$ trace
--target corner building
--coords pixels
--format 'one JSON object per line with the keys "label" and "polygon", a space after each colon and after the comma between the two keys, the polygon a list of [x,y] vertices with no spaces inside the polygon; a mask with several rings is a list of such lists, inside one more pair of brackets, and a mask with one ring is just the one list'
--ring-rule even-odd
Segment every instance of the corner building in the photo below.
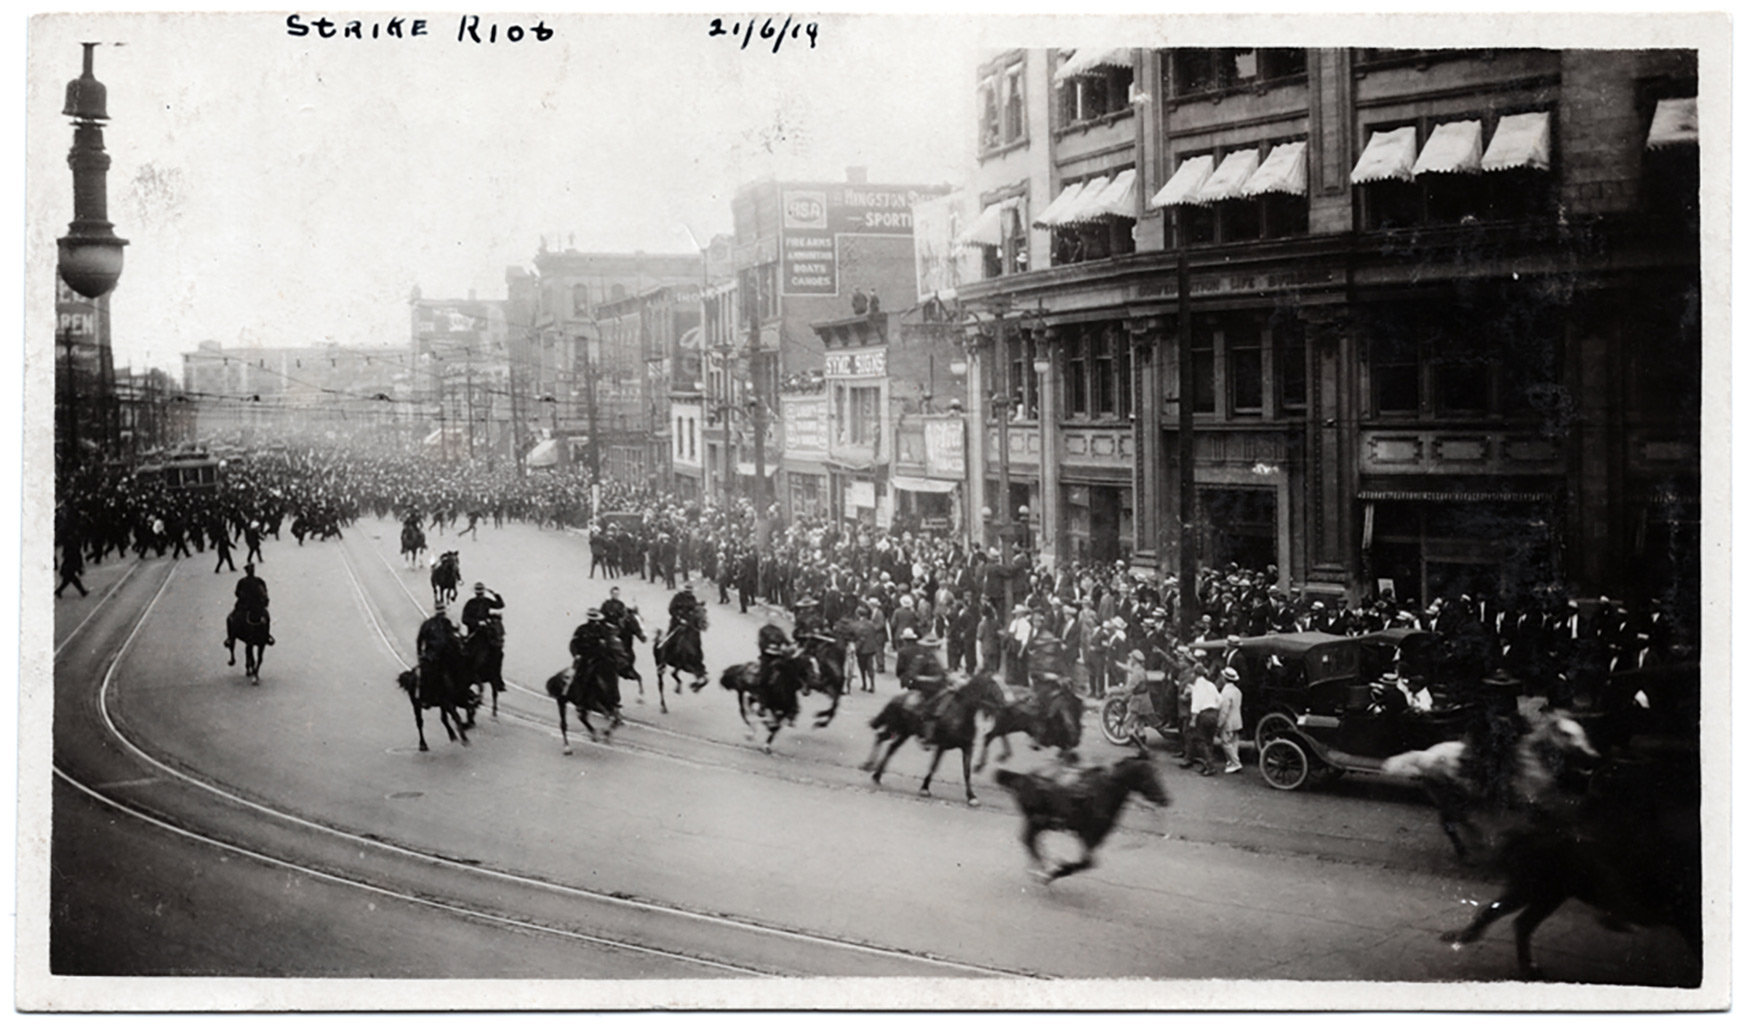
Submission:
{"label": "corner building", "polygon": [[[981,279],[956,290],[962,315],[1002,329],[965,332],[979,386],[972,388],[971,503],[997,501],[998,430],[982,395],[1008,395],[1009,512],[1029,503],[1045,559],[1130,560],[1175,571],[1182,528],[1179,401],[1189,401],[1195,499],[1188,526],[1202,566],[1276,567],[1280,584],[1354,598],[1388,587],[1420,601],[1471,590],[1509,595],[1540,582],[1569,581],[1588,594],[1697,603],[1699,572],[1699,308],[1697,58],[1692,51],[1272,49],[1016,50],[994,55],[978,69],[978,156],[969,187],[981,211],[957,241],[980,256]],[[1189,375],[1180,380],[1180,345],[1189,346]]]}

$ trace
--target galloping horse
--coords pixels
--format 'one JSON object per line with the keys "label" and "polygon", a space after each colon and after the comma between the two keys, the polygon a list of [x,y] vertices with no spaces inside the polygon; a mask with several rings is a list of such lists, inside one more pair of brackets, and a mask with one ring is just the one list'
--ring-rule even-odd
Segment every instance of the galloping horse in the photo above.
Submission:
{"label": "galloping horse", "polygon": [[431,570],[430,576],[433,593],[434,603],[441,605],[453,604],[457,598],[462,578],[460,568],[459,551],[446,551],[440,557],[437,563]]}
{"label": "galloping horse", "polygon": [[1007,761],[1012,754],[1008,734],[1015,732],[1026,732],[1035,746],[1057,748],[1059,757],[1076,748],[1081,740],[1084,703],[1074,688],[1065,681],[1057,689],[1054,697],[1047,700],[1040,697],[1036,681],[1028,694],[1017,700],[1005,703],[993,713],[991,726],[985,734],[976,769],[980,773],[986,765],[991,742],[1000,737],[1004,750],[998,758],[999,763]]}
{"label": "galloping horse", "polygon": [[[1482,904],[1467,927],[1443,933],[1440,940],[1458,947],[1476,941],[1494,920],[1517,913],[1514,925],[1519,972],[1527,981],[1542,977],[1531,948],[1532,936],[1541,923],[1570,898],[1602,911],[1605,925],[1621,929],[1627,924],[1674,927],[1686,940],[1698,971],[1703,935],[1702,841],[1699,761],[1696,753],[1658,761],[1637,759],[1606,764],[1594,774],[1586,797],[1570,814],[1531,816],[1503,839],[1496,862],[1506,877],[1504,890],[1495,899]],[[1691,980],[1671,978],[1671,984],[1698,985],[1697,975]]]}
{"label": "galloping horse", "polygon": [[245,675],[258,685],[260,669],[265,649],[270,639],[270,624],[268,613],[261,609],[245,609],[240,607],[234,609],[227,618],[227,636],[226,645],[230,652],[228,665],[235,666],[235,645],[239,640],[245,645]]}
{"label": "galloping horse", "polygon": [[[421,752],[429,750],[423,731],[423,710],[433,708],[439,710],[439,718],[452,742],[458,739],[465,746],[469,742],[466,735],[477,699],[473,692],[470,675],[462,659],[461,646],[453,625],[443,613],[437,613],[422,624],[417,638],[418,660],[416,667],[400,674],[398,681],[411,700],[419,735]],[[461,712],[467,710],[469,720],[464,721]]]}
{"label": "galloping horse", "polygon": [[[1171,803],[1152,760],[1144,750],[1115,764],[1080,771],[1076,780],[1065,783],[1042,773],[1018,773],[999,768],[994,776],[997,784],[1012,793],[1025,820],[1021,839],[1044,884],[1094,866],[1094,853],[1114,827],[1129,795],[1136,792],[1160,808]],[[1047,866],[1036,844],[1040,834],[1047,831],[1072,832],[1081,842],[1083,854],[1079,860]]]}
{"label": "galloping horse", "polygon": [[414,522],[409,520],[403,524],[401,532],[401,553],[407,560],[409,568],[416,568],[421,555],[426,548],[426,539],[422,529]]}
{"label": "galloping horse", "polygon": [[773,741],[785,723],[792,725],[799,713],[799,695],[813,685],[811,678],[812,662],[796,653],[780,659],[770,679],[761,686],[759,679],[761,666],[759,662],[749,662],[732,666],[723,672],[720,681],[722,687],[736,692],[741,719],[749,728],[748,739],[754,738],[747,713],[750,708],[759,715],[768,732],[763,747],[764,753],[771,754]]}
{"label": "galloping horse", "polygon": [[[966,798],[971,807],[980,805],[971,786],[971,753],[977,739],[977,712],[993,713],[1004,704],[1000,686],[993,673],[981,672],[955,689],[945,698],[940,711],[929,721],[917,707],[919,694],[901,694],[892,698],[870,723],[877,733],[868,758],[862,765],[863,770],[872,770],[874,784],[879,785],[888,762],[899,747],[912,736],[925,737],[935,748],[931,763],[920,788],[921,795],[930,795],[931,780],[945,752],[955,748],[961,752]],[[889,744],[883,756],[876,758],[883,743]]]}
{"label": "galloping horse", "polygon": [[1561,711],[1547,712],[1533,728],[1527,728],[1515,714],[1484,718],[1470,740],[1447,741],[1427,749],[1394,756],[1383,763],[1385,773],[1418,779],[1439,812],[1440,826],[1451,840],[1459,861],[1468,862],[1477,848],[1486,845],[1487,835],[1481,820],[1504,811],[1508,816],[1517,811],[1545,809],[1557,795],[1560,778],[1570,760],[1594,760],[1598,756],[1581,725]]}
{"label": "galloping horse", "polygon": [[816,714],[815,727],[824,727],[834,719],[847,685],[846,668],[848,644],[843,638],[816,633],[803,633],[796,636],[801,655],[812,662],[812,670],[807,674],[803,694],[822,693],[830,697],[830,705]]}
{"label": "galloping horse", "polygon": [[[569,667],[549,677],[546,683],[547,692],[556,702],[565,756],[573,753],[568,738],[566,704],[574,708],[578,719],[593,741],[610,740],[613,731],[623,722],[620,710],[621,701],[618,680],[626,660],[617,638],[605,637],[599,643],[581,649]],[[598,737],[588,718],[590,712],[597,712],[608,720],[603,733]]]}
{"label": "galloping horse", "polygon": [[[694,692],[701,690],[709,681],[703,655],[700,630],[697,623],[681,617],[670,620],[666,631],[658,630],[652,639],[652,647],[657,669],[656,681],[658,694],[663,692],[665,674],[671,670],[675,676],[675,694],[680,693],[679,673],[683,671],[694,676],[691,686]],[[662,710],[667,711],[664,698]]]}
{"label": "galloping horse", "polygon": [[492,717],[496,719],[498,711],[498,695],[506,688],[502,673],[504,653],[504,628],[501,618],[494,614],[486,620],[486,624],[468,635],[464,647],[464,653],[470,676],[482,702],[486,693],[490,692]]}

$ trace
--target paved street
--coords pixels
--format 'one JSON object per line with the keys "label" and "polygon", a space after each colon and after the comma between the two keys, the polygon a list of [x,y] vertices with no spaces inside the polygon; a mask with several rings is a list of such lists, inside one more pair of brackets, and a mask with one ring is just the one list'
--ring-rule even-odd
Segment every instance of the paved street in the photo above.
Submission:
{"label": "paved street", "polygon": [[[410,711],[394,681],[431,600],[425,573],[399,561],[394,524],[363,520],[340,542],[265,545],[277,638],[255,687],[219,646],[237,574],[212,572],[210,558],[100,565],[87,576],[91,597],[57,603],[54,966],[56,972],[300,976],[709,978],[753,974],[1429,980],[1512,978],[1509,926],[1460,952],[1437,941],[1495,891],[1483,877],[1457,869],[1422,797],[1400,786],[1345,780],[1313,792],[1275,793],[1253,771],[1208,779],[1162,766],[1174,804],[1163,811],[1135,802],[1093,871],[1042,889],[1027,872],[1011,802],[986,773],[974,779],[983,807],[964,805],[955,757],[943,764],[930,800],[913,795],[928,761],[923,750],[901,750],[882,790],[858,770],[872,736],[865,723],[891,693],[849,694],[831,727],[783,732],[770,756],[749,742],[730,695],[717,686],[668,697],[671,714],[626,685],[627,725],[606,745],[580,739],[565,758],[542,681],[566,662],[569,632],[613,583],[589,576],[584,538],[515,524],[462,539],[432,535],[433,549],[461,551],[465,591],[480,579],[506,598],[508,694],[462,747],[427,720],[432,751],[420,755]],[[1607,932],[1576,905],[1559,911],[1537,934],[1538,953],[1551,978],[1601,983],[1668,984],[1694,969],[1672,932]],[[698,585],[712,615],[705,649],[712,672],[755,655],[753,635],[766,614],[716,604],[714,585]],[[615,581],[651,628],[666,621],[667,589],[632,578]],[[1090,722],[1083,750],[1093,761],[1119,757]],[[1022,738],[1014,762],[1039,763]],[[654,677],[646,645],[638,668]]]}

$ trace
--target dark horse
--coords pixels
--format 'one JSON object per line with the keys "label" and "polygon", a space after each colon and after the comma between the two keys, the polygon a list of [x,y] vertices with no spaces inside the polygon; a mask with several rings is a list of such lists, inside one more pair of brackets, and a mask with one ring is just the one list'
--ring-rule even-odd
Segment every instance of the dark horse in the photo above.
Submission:
{"label": "dark horse", "polygon": [[680,673],[684,672],[693,676],[692,689],[695,693],[707,684],[708,676],[703,654],[700,631],[696,622],[681,617],[670,620],[666,630],[658,630],[651,642],[656,668],[656,685],[658,696],[662,698],[662,711],[667,712],[664,693],[665,675],[671,670],[675,677],[675,694],[681,693]]}
{"label": "dark horse", "polygon": [[798,653],[791,653],[780,660],[770,679],[761,686],[759,679],[761,665],[758,661],[734,665],[724,671],[720,678],[721,686],[736,693],[740,716],[749,729],[748,739],[753,739],[748,711],[755,711],[768,731],[763,747],[764,753],[771,753],[774,739],[786,723],[792,726],[799,714],[799,696],[815,684],[811,681],[812,662]]}
{"label": "dark horse", "polygon": [[409,567],[416,567],[420,555],[426,548],[426,539],[422,530],[414,521],[409,520],[403,524],[401,532],[401,553],[407,560]]}
{"label": "dark horse", "polygon": [[486,624],[469,634],[464,645],[464,654],[471,680],[482,702],[486,694],[490,694],[492,718],[496,718],[498,711],[498,696],[506,688],[502,670],[504,654],[504,627],[501,619],[494,615],[487,619]]}
{"label": "dark horse", "polygon": [[[1012,793],[1025,819],[1021,840],[1045,884],[1094,866],[1094,853],[1115,826],[1130,793],[1137,793],[1161,808],[1171,803],[1152,760],[1145,751],[1116,763],[1075,772],[1078,777],[1066,782],[1041,773],[1018,773],[999,768],[994,776],[997,784]],[[1048,831],[1072,832],[1080,841],[1083,853],[1079,860],[1047,866],[1037,846],[1039,834]]]}
{"label": "dark horse", "polygon": [[470,723],[463,720],[462,711],[466,710],[470,719],[477,700],[453,624],[441,613],[426,620],[421,627],[417,639],[418,661],[416,667],[400,674],[398,681],[411,700],[419,735],[419,750],[429,751],[423,729],[423,710],[437,708],[439,718],[452,742],[458,740],[464,745],[469,744],[466,733]]}
{"label": "dark horse", "polygon": [[[980,805],[971,785],[971,754],[977,738],[977,713],[993,713],[1004,704],[1000,687],[993,673],[982,672],[951,690],[937,706],[932,698],[925,698],[919,693],[900,694],[892,698],[870,722],[876,734],[869,756],[862,766],[863,770],[872,770],[874,784],[879,785],[887,765],[898,748],[910,737],[926,738],[934,748],[933,758],[920,788],[921,795],[929,795],[932,778],[947,749],[957,749],[961,752],[966,798],[971,807]],[[925,708],[933,705],[941,709],[930,717],[925,719]],[[884,755],[880,755],[880,746],[888,743]]]}
{"label": "dark horse", "polygon": [[1042,696],[1041,680],[1035,680],[1028,693],[1016,700],[1005,702],[993,713],[991,725],[985,734],[975,771],[981,772],[987,764],[990,744],[999,737],[1004,745],[997,761],[1006,762],[1011,755],[1010,732],[1026,732],[1035,747],[1054,747],[1060,756],[1074,750],[1081,740],[1085,705],[1080,696],[1066,680],[1054,688],[1055,692],[1049,697]]}
{"label": "dark horse", "polygon": [[240,641],[245,645],[245,675],[258,684],[260,667],[270,636],[270,623],[268,612],[263,609],[237,607],[227,616],[227,636],[226,645],[231,654],[227,665],[235,666],[235,644]]}
{"label": "dark horse", "polygon": [[1675,927],[1698,959],[1701,952],[1703,904],[1699,765],[1696,753],[1661,762],[1616,760],[1595,772],[1588,794],[1571,815],[1537,815],[1504,837],[1497,860],[1506,877],[1504,892],[1481,907],[1467,927],[1442,934],[1441,940],[1459,947],[1478,940],[1491,923],[1513,913],[1518,967],[1525,979],[1541,978],[1530,943],[1539,925],[1570,898],[1602,910],[1606,926],[1623,929],[1627,924]]}
{"label": "dark horse", "polygon": [[818,633],[800,633],[795,638],[800,647],[801,656],[811,661],[812,665],[803,687],[803,694],[822,693],[830,697],[831,704],[816,714],[815,727],[824,727],[834,720],[847,684],[846,671],[848,644],[844,638]]}
{"label": "dark horse", "polygon": [[441,605],[447,605],[455,602],[462,579],[460,568],[459,555],[458,551],[446,551],[440,557],[430,574],[434,603]]}
{"label": "dark horse", "polygon": [[1482,827],[1500,817],[1513,824],[1519,811],[1546,812],[1560,799],[1559,784],[1569,765],[1593,763],[1598,756],[1581,725],[1561,711],[1547,713],[1531,728],[1514,710],[1508,713],[1484,712],[1466,740],[1455,740],[1389,758],[1383,763],[1384,772],[1418,780],[1439,812],[1440,825],[1451,841],[1459,861],[1470,862],[1474,853],[1488,844],[1489,832]]}
{"label": "dark horse", "polygon": [[[603,638],[600,642],[581,649],[570,666],[550,677],[546,683],[547,692],[556,701],[565,756],[573,753],[568,738],[566,704],[575,709],[579,721],[592,740],[610,739],[613,732],[623,721],[620,710],[621,700],[618,682],[622,670],[628,660],[616,638]],[[608,720],[601,736],[597,735],[588,718],[590,712],[598,713]]]}

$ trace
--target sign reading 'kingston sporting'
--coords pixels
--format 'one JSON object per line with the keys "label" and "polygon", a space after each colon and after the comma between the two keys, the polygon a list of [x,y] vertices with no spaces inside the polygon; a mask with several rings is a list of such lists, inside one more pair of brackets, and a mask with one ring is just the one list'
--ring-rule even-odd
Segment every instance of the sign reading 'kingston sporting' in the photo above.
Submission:
{"label": "sign reading 'kingston sporting'", "polygon": [[781,223],[782,294],[826,296],[838,295],[838,238],[844,234],[908,238],[913,234],[913,205],[944,193],[944,188],[842,184],[785,186],[780,193]]}

